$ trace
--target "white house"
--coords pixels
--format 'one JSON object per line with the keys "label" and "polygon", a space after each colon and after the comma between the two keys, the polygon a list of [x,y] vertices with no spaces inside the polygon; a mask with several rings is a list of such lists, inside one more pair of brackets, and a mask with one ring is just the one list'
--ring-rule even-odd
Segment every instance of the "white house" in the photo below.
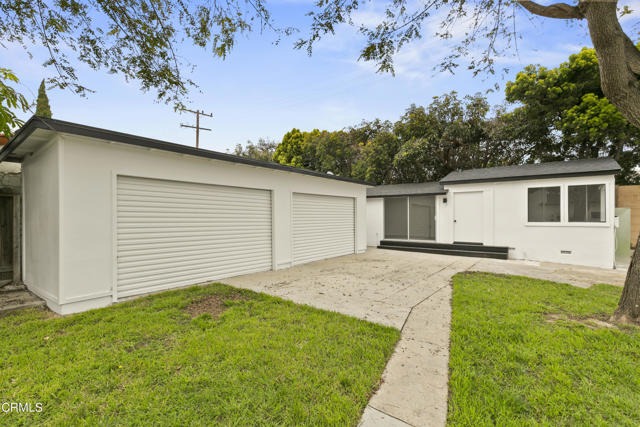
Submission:
{"label": "white house", "polygon": [[366,251],[366,183],[325,174],[61,121],[34,117],[27,122],[0,153],[0,161],[21,162],[23,178],[22,279],[29,289],[44,299],[51,309],[59,313],[69,313],[107,305],[124,297],[249,273],[283,268],[320,259]]}
{"label": "white house", "polygon": [[438,183],[384,185],[369,189],[367,195],[368,245],[394,249],[555,262],[610,268],[615,267],[615,183],[614,176],[621,168],[612,158],[593,159],[468,170],[450,173]]}

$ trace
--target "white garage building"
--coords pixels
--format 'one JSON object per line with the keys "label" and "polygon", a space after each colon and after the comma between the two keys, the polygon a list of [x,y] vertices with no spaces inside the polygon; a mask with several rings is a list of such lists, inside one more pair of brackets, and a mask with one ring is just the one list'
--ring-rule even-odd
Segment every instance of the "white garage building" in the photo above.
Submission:
{"label": "white garage building", "polygon": [[0,161],[22,162],[23,179],[23,223],[22,278],[28,288],[44,299],[52,310],[65,314],[108,305],[125,297],[244,274],[282,268],[321,259],[366,251],[366,183],[330,175],[56,120],[32,117],[0,153]]}

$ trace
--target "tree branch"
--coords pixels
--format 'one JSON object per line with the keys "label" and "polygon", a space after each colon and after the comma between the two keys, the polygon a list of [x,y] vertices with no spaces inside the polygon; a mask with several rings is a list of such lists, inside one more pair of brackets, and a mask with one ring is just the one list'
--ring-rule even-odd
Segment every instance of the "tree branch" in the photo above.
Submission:
{"label": "tree branch", "polygon": [[564,19],[585,19],[583,14],[578,6],[572,6],[565,3],[558,3],[547,6],[541,5],[533,1],[525,0],[518,0],[518,3],[528,11],[533,14],[549,18]]}
{"label": "tree branch", "polygon": [[625,34],[624,35],[625,38],[624,43],[625,58],[629,67],[634,74],[640,75],[640,52],[631,39]]}

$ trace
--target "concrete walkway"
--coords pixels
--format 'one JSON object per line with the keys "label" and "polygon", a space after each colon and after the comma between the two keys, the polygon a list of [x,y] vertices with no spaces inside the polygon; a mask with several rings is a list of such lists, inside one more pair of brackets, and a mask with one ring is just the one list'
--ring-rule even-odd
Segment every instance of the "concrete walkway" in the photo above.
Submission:
{"label": "concrete walkway", "polygon": [[306,264],[289,269],[241,276],[225,280],[230,285],[254,290],[323,309],[330,310],[398,328],[402,331],[402,336],[384,372],[382,385],[371,399],[362,417],[360,426],[436,426],[445,424],[447,411],[449,339],[451,315],[451,276],[462,271],[483,271],[526,276],[568,283],[585,287],[595,283],[607,283],[621,285],[624,281],[625,272],[621,270],[606,270],[553,264],[458,257],[374,249],[370,248],[365,254],[348,256]]}

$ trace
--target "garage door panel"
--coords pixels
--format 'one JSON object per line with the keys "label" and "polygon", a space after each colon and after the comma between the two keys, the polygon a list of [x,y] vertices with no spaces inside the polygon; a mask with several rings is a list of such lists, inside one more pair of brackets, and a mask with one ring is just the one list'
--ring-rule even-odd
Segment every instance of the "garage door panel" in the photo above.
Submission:
{"label": "garage door panel", "polygon": [[[148,292],[148,287],[163,285],[169,285],[168,288],[174,288],[173,283],[180,283],[187,278],[194,277],[203,278],[203,281],[214,280],[210,278],[215,275],[217,278],[226,277],[230,277],[237,274],[238,267],[244,267],[243,262],[228,262],[224,268],[220,268],[209,266],[187,269],[183,271],[179,271],[175,270],[171,273],[153,274],[138,276],[129,275],[121,278],[120,281],[119,291],[125,288],[133,290],[137,289],[139,294],[143,288],[143,292]],[[265,262],[246,269],[240,274],[248,274],[254,272],[260,272],[270,268],[270,263]],[[192,285],[200,282],[191,282]]]}
{"label": "garage door panel", "polygon": [[[187,198],[183,197],[170,200],[160,197],[150,197],[143,194],[137,195],[133,195],[119,198],[119,201],[123,207],[134,206],[141,207],[136,203],[142,200],[146,202],[148,206],[155,207],[167,207],[187,209],[193,207],[206,207],[213,208],[226,206],[230,202],[238,205],[251,207],[255,206],[255,202],[256,198],[248,199],[241,199],[235,200],[231,197],[227,198],[221,198],[215,202],[211,201],[205,197],[197,198]],[[188,201],[188,206],[184,204]]]}
{"label": "garage door panel", "polygon": [[355,249],[355,204],[353,198],[294,193],[292,210],[293,224],[293,250],[294,264],[299,264],[354,253]]}
{"label": "garage door panel", "polygon": [[[164,280],[156,280],[151,283],[146,283],[147,286],[144,287],[144,293],[153,292],[161,290],[184,286],[209,281],[212,274],[211,270],[195,274],[190,273],[171,278]],[[119,297],[125,297],[141,294],[139,282],[137,282],[132,285],[119,287],[118,292]],[[244,274],[248,274],[261,272],[270,269],[270,263],[268,267],[259,267],[249,270]],[[222,277],[230,277],[234,275],[234,270],[227,271],[221,271]],[[218,274],[217,270],[215,273]]]}
{"label": "garage door panel", "polygon": [[[123,277],[128,273],[141,271],[142,273],[146,272],[146,267],[155,266],[155,272],[173,269],[177,267],[203,264],[207,264],[210,259],[210,251],[201,251],[198,253],[182,254],[180,260],[176,260],[172,257],[165,254],[160,254],[148,255],[143,258],[136,257],[128,261],[120,263],[119,272],[119,277]],[[233,252],[227,252],[226,256],[219,256],[216,260],[232,260],[236,259],[238,254]],[[254,254],[259,256],[263,250],[260,248],[255,249],[257,250],[244,252],[246,255]]]}
{"label": "garage door panel", "polygon": [[184,244],[157,245],[151,249],[146,246],[139,245],[135,246],[119,246],[119,254],[126,255],[128,260],[143,259],[150,257],[155,257],[163,254],[167,254],[171,255],[176,249],[180,249],[183,256],[190,254],[204,253],[208,254],[213,249],[217,249],[222,248],[228,250],[232,250],[241,247],[245,247],[248,243],[252,244],[259,243],[269,244],[268,240],[260,241],[245,239],[246,240],[227,243],[210,243],[206,241],[188,245],[188,249]]}
{"label": "garage door panel", "polygon": [[[206,260],[200,259],[166,263],[149,263],[134,265],[124,266],[120,272],[118,277],[122,284],[128,283],[140,283],[148,281],[153,281],[157,278],[179,277],[187,273],[196,273],[202,271],[231,271],[244,266],[244,261],[238,261],[236,257],[230,256],[225,257],[220,257],[220,261],[224,261],[225,265],[221,269],[216,266],[211,266]],[[263,263],[266,265],[271,263]]]}
{"label": "garage door panel", "polygon": [[117,180],[117,284],[119,296],[126,296],[243,274],[272,269],[272,246],[271,195],[269,191],[262,190],[189,183],[119,176]]}
{"label": "garage door panel", "polygon": [[211,240],[208,240],[206,235],[197,235],[192,237],[169,238],[165,237],[160,237],[154,240],[155,244],[151,247],[149,245],[150,239],[133,239],[122,242],[118,245],[118,249],[123,256],[128,251],[136,251],[141,254],[176,250],[174,248],[181,248],[183,251],[186,245],[192,248],[205,246],[218,247],[227,247],[235,244],[244,246],[248,243],[268,243],[267,239],[263,242],[249,236],[243,239],[239,238],[229,238],[229,242],[211,243]]}

